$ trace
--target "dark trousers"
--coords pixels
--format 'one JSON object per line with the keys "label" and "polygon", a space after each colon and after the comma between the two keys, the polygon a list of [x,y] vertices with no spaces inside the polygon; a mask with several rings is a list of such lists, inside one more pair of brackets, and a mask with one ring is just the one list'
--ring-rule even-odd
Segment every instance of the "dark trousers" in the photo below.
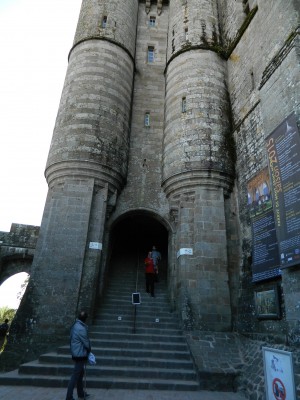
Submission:
{"label": "dark trousers", "polygon": [[153,273],[147,273],[145,274],[146,282],[146,291],[147,293],[151,293],[151,296],[154,297],[154,290],[155,274]]}
{"label": "dark trousers", "polygon": [[5,342],[6,336],[2,337],[0,337],[0,351]]}
{"label": "dark trousers", "polygon": [[66,400],[72,400],[73,398],[73,392],[75,385],[77,388],[77,393],[78,397],[84,398],[83,380],[84,374],[84,369],[86,361],[87,360],[81,360],[79,361],[73,361],[75,362],[74,369],[69,382],[68,387],[67,393]]}

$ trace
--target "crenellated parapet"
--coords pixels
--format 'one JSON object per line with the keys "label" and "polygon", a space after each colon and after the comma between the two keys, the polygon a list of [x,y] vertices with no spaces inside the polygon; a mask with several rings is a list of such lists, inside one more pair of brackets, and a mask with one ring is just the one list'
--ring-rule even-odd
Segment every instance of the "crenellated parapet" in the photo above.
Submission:
{"label": "crenellated parapet", "polygon": [[145,0],[145,10],[147,14],[149,13],[151,9],[151,5],[157,4],[157,14],[160,15],[161,15],[163,8],[163,4],[168,5],[169,1],[170,0]]}

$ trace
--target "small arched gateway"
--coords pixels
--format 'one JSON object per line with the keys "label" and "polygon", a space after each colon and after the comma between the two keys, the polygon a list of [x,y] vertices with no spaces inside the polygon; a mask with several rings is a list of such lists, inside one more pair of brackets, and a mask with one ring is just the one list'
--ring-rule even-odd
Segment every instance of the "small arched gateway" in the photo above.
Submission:
{"label": "small arched gateway", "polygon": [[[162,218],[152,212],[138,210],[128,212],[119,217],[111,224],[107,246],[107,251],[103,251],[108,255],[105,261],[105,275],[109,280],[109,275],[114,273],[114,270],[122,265],[126,269],[137,272],[141,277],[141,270],[143,273],[144,260],[154,245],[160,251],[162,258],[159,270],[160,278],[167,281],[168,277],[169,243],[169,237],[172,237],[171,229]],[[139,280],[136,283],[137,290],[144,290],[144,281]],[[105,292],[105,285],[104,283],[103,289]]]}
{"label": "small arched gateway", "polygon": [[10,232],[0,232],[0,286],[6,280],[16,274],[23,272],[25,272],[30,275],[32,268],[32,264],[35,252],[35,248],[39,233],[39,227],[37,226],[26,225],[13,223],[11,226]]}

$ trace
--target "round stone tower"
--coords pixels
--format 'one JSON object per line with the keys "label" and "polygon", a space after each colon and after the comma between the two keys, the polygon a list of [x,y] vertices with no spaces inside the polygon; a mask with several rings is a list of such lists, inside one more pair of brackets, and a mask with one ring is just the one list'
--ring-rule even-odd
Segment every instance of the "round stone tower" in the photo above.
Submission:
{"label": "round stone tower", "polygon": [[46,169],[46,177],[50,187],[56,181],[67,176],[74,176],[95,179],[95,183],[101,187],[108,185],[109,192],[120,191],[126,179],[129,138],[134,61],[136,27],[137,23],[138,0],[131,1],[125,0],[106,0],[101,2],[94,0],[83,0],[73,47],[70,52],[68,69],[53,136]]}
{"label": "round stone tower", "polygon": [[79,309],[86,309],[92,315],[99,280],[104,226],[110,209],[126,181],[129,146],[129,138],[133,84],[136,31],[138,11],[138,0],[83,0],[74,42],[69,55],[69,62],[45,172],[49,188],[26,296],[19,309],[15,322],[16,326],[24,326],[27,318],[35,321],[35,330],[15,340],[20,346],[20,354],[27,348],[26,359],[32,359],[64,338],[70,325]]}
{"label": "round stone tower", "polygon": [[168,38],[168,52],[166,74],[165,125],[163,157],[163,187],[171,206],[171,214],[177,223],[176,246],[177,256],[175,290],[174,299],[180,299],[180,305],[185,323],[204,330],[223,330],[230,329],[230,308],[227,267],[224,197],[232,185],[234,152],[230,135],[230,109],[226,85],[226,64],[218,52],[220,45],[220,34],[218,29],[217,6],[215,1],[200,0],[171,0],[170,5],[170,20]]}

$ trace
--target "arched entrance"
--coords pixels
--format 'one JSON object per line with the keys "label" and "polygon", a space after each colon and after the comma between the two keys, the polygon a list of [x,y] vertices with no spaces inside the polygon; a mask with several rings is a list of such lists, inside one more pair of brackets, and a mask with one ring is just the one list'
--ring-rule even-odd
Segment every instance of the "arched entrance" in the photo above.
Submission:
{"label": "arched entrance", "polygon": [[143,274],[143,263],[149,251],[151,251],[153,244],[160,251],[162,258],[159,268],[159,276],[161,280],[167,281],[168,259],[168,232],[166,228],[157,217],[148,212],[132,212],[124,215],[115,222],[111,231],[109,245],[109,269],[108,274],[114,274],[115,269],[122,265],[126,268],[131,271],[135,269],[140,272],[141,277]]}

